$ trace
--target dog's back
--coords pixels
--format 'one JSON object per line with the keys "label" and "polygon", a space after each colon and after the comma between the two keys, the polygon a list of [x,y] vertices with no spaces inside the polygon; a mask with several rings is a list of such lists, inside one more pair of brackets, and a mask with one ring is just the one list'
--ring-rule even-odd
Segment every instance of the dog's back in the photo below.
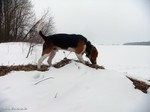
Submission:
{"label": "dog's back", "polygon": [[54,45],[59,47],[63,49],[66,49],[70,47],[75,48],[77,45],[79,41],[85,42],[86,44],[87,40],[87,39],[81,35],[73,34],[56,34],[48,36],[44,36],[41,31],[40,33],[39,31],[39,33],[44,40],[45,40],[45,44],[48,43],[50,44],[51,43]]}

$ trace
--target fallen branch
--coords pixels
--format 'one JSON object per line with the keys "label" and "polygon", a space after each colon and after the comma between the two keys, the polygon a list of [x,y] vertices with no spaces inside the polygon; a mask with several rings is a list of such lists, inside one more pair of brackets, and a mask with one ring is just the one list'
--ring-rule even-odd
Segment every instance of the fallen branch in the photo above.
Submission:
{"label": "fallen branch", "polygon": [[54,97],[55,98],[57,98],[58,93],[56,93]]}
{"label": "fallen branch", "polygon": [[36,85],[46,80],[51,79],[55,79],[53,77],[49,77],[47,78],[46,78],[35,83],[34,85]]}

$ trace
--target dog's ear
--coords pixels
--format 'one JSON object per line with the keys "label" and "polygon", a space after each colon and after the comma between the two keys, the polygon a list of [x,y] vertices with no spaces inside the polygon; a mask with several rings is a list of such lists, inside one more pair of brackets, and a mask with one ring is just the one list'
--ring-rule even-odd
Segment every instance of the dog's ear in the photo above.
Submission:
{"label": "dog's ear", "polygon": [[97,64],[97,61],[96,60],[98,55],[98,51],[97,51],[96,47],[94,47],[91,49],[90,60],[92,63],[93,64]]}

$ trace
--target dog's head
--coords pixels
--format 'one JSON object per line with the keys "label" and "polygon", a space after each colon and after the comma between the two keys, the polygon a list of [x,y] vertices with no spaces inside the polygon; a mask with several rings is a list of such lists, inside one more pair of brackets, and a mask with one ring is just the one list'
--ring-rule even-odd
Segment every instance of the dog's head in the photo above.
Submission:
{"label": "dog's head", "polygon": [[98,52],[96,48],[97,47],[93,47],[91,50],[90,54],[88,58],[89,58],[92,64],[97,64],[97,60]]}
{"label": "dog's head", "polygon": [[98,52],[95,46],[94,46],[88,41],[86,45],[87,45],[86,51],[86,55],[90,60],[92,64],[97,64],[97,60]]}

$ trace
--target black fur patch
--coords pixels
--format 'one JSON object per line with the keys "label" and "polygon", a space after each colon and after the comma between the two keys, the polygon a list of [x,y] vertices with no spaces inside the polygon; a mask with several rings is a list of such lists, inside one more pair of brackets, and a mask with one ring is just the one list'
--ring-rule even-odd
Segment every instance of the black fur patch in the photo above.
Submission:
{"label": "black fur patch", "polygon": [[86,44],[87,40],[87,39],[81,35],[71,34],[53,34],[55,35],[48,36],[46,37],[45,44],[47,43],[51,43],[51,42],[55,45],[63,49],[66,49],[70,47],[75,48],[80,40],[84,41]]}

